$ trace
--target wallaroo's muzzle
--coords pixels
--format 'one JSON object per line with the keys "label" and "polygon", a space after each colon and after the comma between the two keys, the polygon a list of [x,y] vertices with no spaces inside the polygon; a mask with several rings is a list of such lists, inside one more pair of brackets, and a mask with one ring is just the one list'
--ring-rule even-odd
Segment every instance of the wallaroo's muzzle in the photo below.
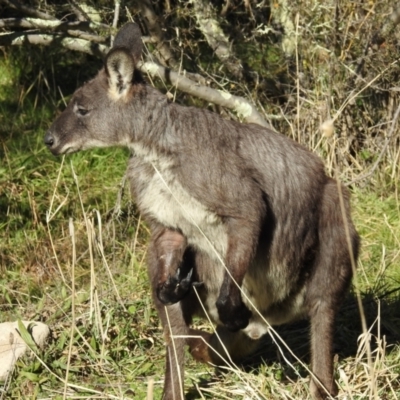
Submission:
{"label": "wallaroo's muzzle", "polygon": [[53,146],[55,141],[53,136],[49,130],[44,137],[44,141],[45,145],[50,149]]}
{"label": "wallaroo's muzzle", "polygon": [[61,154],[63,153],[61,147],[60,149],[60,144],[56,137],[50,132],[52,131],[47,131],[47,132],[44,138],[44,143],[51,152],[52,154],[56,156]]}

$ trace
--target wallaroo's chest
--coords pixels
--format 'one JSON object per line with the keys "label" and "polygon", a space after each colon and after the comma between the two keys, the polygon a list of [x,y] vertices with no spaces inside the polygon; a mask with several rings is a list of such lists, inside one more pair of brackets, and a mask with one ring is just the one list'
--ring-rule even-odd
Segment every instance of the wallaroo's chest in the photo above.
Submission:
{"label": "wallaroo's chest", "polygon": [[188,192],[180,181],[176,172],[176,166],[173,160],[169,157],[157,154],[153,151],[146,151],[143,147],[133,146],[134,156],[129,160],[128,173],[139,209],[144,215],[156,220],[161,224],[167,227],[180,230],[186,237],[190,245],[205,252],[214,259],[225,258],[227,243],[227,236],[226,229],[220,217],[209,209]]}

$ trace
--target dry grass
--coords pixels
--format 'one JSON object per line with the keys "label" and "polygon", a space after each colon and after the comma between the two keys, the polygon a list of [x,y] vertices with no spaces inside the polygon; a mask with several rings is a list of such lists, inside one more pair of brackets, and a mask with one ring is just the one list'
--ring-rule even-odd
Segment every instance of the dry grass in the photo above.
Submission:
{"label": "dry grass", "polygon": [[[147,230],[133,213],[131,218],[111,218],[104,224],[100,213],[81,201],[83,189],[78,189],[79,183],[72,166],[61,165],[49,200],[47,242],[54,245],[51,259],[52,271],[40,296],[32,296],[22,290],[15,294],[21,306],[10,304],[3,315],[22,315],[47,321],[53,329],[53,342],[45,354],[37,354],[35,363],[30,360],[21,361],[7,391],[40,398],[158,398],[161,389],[164,359],[161,330],[151,304],[144,263],[147,235]],[[400,351],[398,343],[400,328],[398,282],[400,223],[398,204],[393,198],[380,203],[374,194],[365,199],[361,190],[354,193],[355,217],[363,235],[363,250],[358,268],[358,283],[339,314],[336,341],[337,349],[336,363],[337,379],[341,389],[339,399],[396,399],[399,394]],[[249,360],[246,367],[222,369],[215,376],[213,369],[200,366],[189,360],[187,364],[186,384],[190,398],[236,399],[309,399],[308,354],[308,328],[306,323],[298,323],[271,330],[272,337],[266,337],[264,349]],[[75,217],[68,221],[56,217],[68,204],[59,192],[60,184],[71,174],[69,201],[79,201]],[[367,329],[363,334],[356,299],[357,292],[361,297]],[[125,214],[131,205],[125,194],[120,204]],[[134,223],[135,229],[126,237],[127,225]],[[197,321],[204,327],[211,329],[204,321]],[[382,226],[378,226],[382,217],[387,222]],[[118,199],[117,186],[113,191]]]}
{"label": "dry grass", "polygon": [[[161,329],[151,299],[145,264],[148,232],[128,195],[122,178],[127,154],[119,150],[101,151],[75,155],[60,163],[48,154],[41,139],[57,108],[55,87],[48,91],[42,78],[35,78],[34,89],[21,76],[45,77],[49,83],[58,79],[48,71],[57,69],[57,64],[44,72],[39,65],[45,55],[17,55],[34,70],[21,73],[17,62],[5,57],[1,59],[0,122],[1,153],[0,176],[0,299],[1,321],[19,318],[45,321],[53,329],[53,336],[46,351],[19,361],[15,371],[0,393],[0,398],[85,399],[159,398],[162,390],[164,351]],[[357,58],[364,44],[356,38],[374,31],[379,15],[375,9],[359,13],[360,4],[352,3],[344,6],[341,17],[344,25],[338,32],[341,52],[323,47],[321,37],[332,37],[336,28],[332,19],[333,2],[317,8],[307,1],[297,18],[296,35],[297,62],[293,65],[299,79],[294,79],[284,107],[265,102],[259,93],[215,75],[223,86],[235,88],[265,105],[265,114],[281,117],[273,123],[279,130],[306,145],[323,158],[329,174],[351,184],[354,220],[362,238],[362,249],[352,290],[339,313],[335,337],[335,371],[340,390],[339,399],[400,399],[400,216],[399,187],[400,143],[398,133],[398,95],[391,88],[396,82],[398,66],[392,41],[375,51],[373,60],[366,58],[364,69],[356,80]],[[307,322],[278,327],[265,337],[265,346],[243,366],[218,371],[187,360],[185,382],[188,399],[309,399],[309,337]],[[74,70],[85,60],[70,61],[60,60],[59,68]],[[76,86],[74,77],[67,83],[59,82],[63,91]],[[196,321],[197,325],[211,329],[207,321]],[[207,73],[214,73],[211,63]]]}

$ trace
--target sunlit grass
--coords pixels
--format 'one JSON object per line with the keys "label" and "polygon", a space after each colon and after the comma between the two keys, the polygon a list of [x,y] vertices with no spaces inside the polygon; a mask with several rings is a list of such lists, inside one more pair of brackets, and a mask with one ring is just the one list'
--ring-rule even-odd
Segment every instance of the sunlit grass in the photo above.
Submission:
{"label": "sunlit grass", "polygon": [[[43,353],[34,358],[21,358],[7,388],[7,398],[62,398],[66,386],[67,398],[86,398],[99,395],[103,398],[146,398],[147,393],[159,399],[162,390],[164,367],[164,345],[161,327],[152,303],[145,263],[148,230],[138,214],[127,184],[121,185],[129,153],[120,149],[97,150],[81,153],[63,159],[52,157],[43,144],[42,139],[56,112],[56,101],[39,103],[31,96],[18,87],[18,69],[14,74],[4,75],[1,80],[0,101],[0,136],[1,140],[0,187],[0,320],[5,321],[19,318],[45,321],[53,330],[52,339]],[[370,333],[363,342],[358,309],[352,293],[346,300],[338,319],[335,343],[337,379],[341,387],[341,398],[365,399],[371,397],[371,378],[366,366],[366,345],[371,342],[375,371],[374,385],[379,399],[399,399],[400,351],[399,347],[400,329],[400,211],[397,193],[398,184],[382,167],[372,181],[386,184],[353,188],[353,217],[362,238],[362,248],[358,268],[358,289],[361,294]],[[185,379],[190,398],[216,399],[252,399],[260,398],[309,399],[309,377],[303,366],[285,352],[284,357],[267,337],[266,348],[252,360],[250,368],[215,374],[213,368],[201,366],[188,357]],[[279,328],[278,332],[296,354],[309,365],[307,324],[299,323]],[[333,150],[328,146],[321,151],[329,160],[333,160]],[[0,71],[9,71],[9,65],[0,58]],[[70,220],[74,227],[73,241],[70,232]],[[73,246],[76,246],[76,260],[73,260]],[[69,360],[69,375],[65,380]]]}

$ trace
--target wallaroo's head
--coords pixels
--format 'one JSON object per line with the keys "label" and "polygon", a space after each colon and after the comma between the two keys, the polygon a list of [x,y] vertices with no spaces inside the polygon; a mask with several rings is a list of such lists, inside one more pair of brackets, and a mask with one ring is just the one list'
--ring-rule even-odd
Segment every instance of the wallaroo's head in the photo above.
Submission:
{"label": "wallaroo's head", "polygon": [[135,69],[136,64],[140,58],[142,50],[141,32],[139,26],[134,23],[128,23],[120,30],[115,39],[113,46],[105,58],[104,67],[95,78],[85,84],[75,92],[67,107],[55,121],[45,135],[44,142],[54,155],[58,155],[76,152],[82,150],[97,147],[107,147],[117,145],[126,145],[128,140],[127,124],[125,120],[125,113],[130,112],[130,119],[134,118],[132,107],[139,106],[140,93],[144,88],[143,81],[140,75]]}

